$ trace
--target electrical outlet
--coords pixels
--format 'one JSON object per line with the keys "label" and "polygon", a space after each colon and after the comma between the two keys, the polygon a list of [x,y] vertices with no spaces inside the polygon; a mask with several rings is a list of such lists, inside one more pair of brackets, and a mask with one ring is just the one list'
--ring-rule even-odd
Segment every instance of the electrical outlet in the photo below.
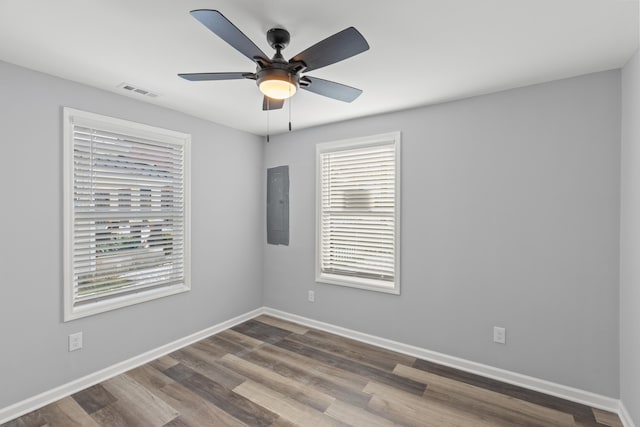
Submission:
{"label": "electrical outlet", "polygon": [[83,346],[83,336],[82,332],[77,332],[79,333],[70,334],[68,338],[70,340],[68,341],[69,347],[69,352],[80,350]]}
{"label": "electrical outlet", "polygon": [[502,327],[499,327],[495,326],[493,330],[493,341],[497,343],[504,344],[506,344],[506,329]]}
{"label": "electrical outlet", "polygon": [[311,302],[315,302],[315,292],[313,290],[309,290],[308,293],[308,301]]}

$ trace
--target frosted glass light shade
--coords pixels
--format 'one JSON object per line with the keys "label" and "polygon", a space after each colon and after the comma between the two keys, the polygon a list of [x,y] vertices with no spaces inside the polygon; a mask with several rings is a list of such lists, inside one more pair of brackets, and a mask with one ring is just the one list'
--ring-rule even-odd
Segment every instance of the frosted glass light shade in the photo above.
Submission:
{"label": "frosted glass light shade", "polygon": [[273,99],[286,99],[290,97],[296,93],[297,88],[294,84],[290,82],[285,80],[273,79],[265,79],[259,83],[259,88],[262,93],[267,96]]}

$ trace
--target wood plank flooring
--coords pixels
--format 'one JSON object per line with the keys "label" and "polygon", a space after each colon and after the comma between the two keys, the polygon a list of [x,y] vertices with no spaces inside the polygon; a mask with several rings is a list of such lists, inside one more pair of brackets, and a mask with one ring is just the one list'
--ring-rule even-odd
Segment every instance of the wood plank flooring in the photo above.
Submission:
{"label": "wood plank flooring", "polygon": [[425,361],[268,316],[260,316],[9,422],[0,427],[145,426],[156,427],[245,426],[362,426],[366,427],[387,426],[599,426],[623,427],[617,415]]}

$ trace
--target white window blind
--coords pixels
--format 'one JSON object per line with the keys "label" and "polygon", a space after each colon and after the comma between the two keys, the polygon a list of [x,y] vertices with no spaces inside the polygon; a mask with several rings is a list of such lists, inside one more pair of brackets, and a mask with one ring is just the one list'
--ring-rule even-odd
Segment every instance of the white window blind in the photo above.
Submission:
{"label": "white window blind", "polygon": [[398,160],[399,146],[399,134],[390,134],[339,143],[331,143],[319,146],[318,155],[319,206],[318,243],[318,280],[398,293],[398,271],[398,258],[399,226],[398,222],[399,178]]}
{"label": "white window blind", "polygon": [[65,109],[67,177],[67,229],[66,320],[189,290],[188,241],[188,135],[72,110]]}

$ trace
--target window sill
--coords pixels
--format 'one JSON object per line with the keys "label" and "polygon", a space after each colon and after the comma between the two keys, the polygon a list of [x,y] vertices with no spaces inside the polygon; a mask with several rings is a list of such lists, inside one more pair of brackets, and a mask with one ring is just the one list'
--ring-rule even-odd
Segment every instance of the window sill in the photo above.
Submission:
{"label": "window sill", "polygon": [[151,290],[143,291],[136,293],[119,297],[107,299],[72,308],[69,312],[65,313],[64,322],[96,314],[121,308],[156,299],[189,291],[191,286],[184,284],[178,284],[168,287],[164,287]]}
{"label": "window sill", "polygon": [[355,277],[343,276],[334,274],[320,273],[316,275],[316,282],[328,284],[355,288],[365,290],[385,293],[397,295],[400,295],[399,282],[391,282],[373,279],[367,279]]}

